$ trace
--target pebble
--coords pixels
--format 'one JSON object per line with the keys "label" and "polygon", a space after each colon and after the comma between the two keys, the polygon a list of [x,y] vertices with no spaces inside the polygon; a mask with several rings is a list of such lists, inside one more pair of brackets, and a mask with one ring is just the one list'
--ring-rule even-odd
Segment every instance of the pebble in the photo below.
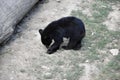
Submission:
{"label": "pebble", "polygon": [[119,54],[119,49],[111,49],[110,52],[113,56],[115,56]]}
{"label": "pebble", "polygon": [[89,63],[89,60],[84,61],[87,63]]}
{"label": "pebble", "polygon": [[12,77],[10,77],[10,80],[14,80],[14,78]]}
{"label": "pebble", "polygon": [[55,0],[59,3],[62,1],[59,0]]}
{"label": "pebble", "polygon": [[20,70],[21,73],[25,73],[25,70],[23,69]]}
{"label": "pebble", "polygon": [[41,66],[41,68],[49,70],[50,68],[46,66]]}
{"label": "pebble", "polygon": [[44,76],[44,78],[48,79],[52,79],[53,75],[52,77],[52,73],[45,73]]}

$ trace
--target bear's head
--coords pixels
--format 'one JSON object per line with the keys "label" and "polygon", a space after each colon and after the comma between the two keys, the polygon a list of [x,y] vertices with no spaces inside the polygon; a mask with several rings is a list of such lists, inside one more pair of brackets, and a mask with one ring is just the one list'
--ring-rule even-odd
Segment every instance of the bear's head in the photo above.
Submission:
{"label": "bear's head", "polygon": [[41,40],[44,45],[48,48],[52,42],[52,40],[48,34],[47,36],[44,32],[44,30],[40,29],[39,28],[39,32],[41,36]]}

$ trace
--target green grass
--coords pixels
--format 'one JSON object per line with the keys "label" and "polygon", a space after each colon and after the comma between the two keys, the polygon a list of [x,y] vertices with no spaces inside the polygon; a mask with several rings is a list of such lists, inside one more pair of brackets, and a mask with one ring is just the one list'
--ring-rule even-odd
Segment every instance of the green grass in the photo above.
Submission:
{"label": "green grass", "polygon": [[115,3],[116,3],[120,2],[120,0],[106,0],[106,2]]}
{"label": "green grass", "polygon": [[[88,60],[92,63],[97,60],[101,61],[105,59],[106,57],[110,56],[110,53],[106,50],[110,49],[114,49],[115,48],[119,49],[120,47],[120,42],[119,44],[120,36],[120,31],[109,31],[105,25],[103,25],[103,22],[107,19],[109,12],[113,11],[112,10],[111,3],[114,1],[112,0],[106,0],[108,1],[100,0],[96,0],[96,2],[92,4],[88,7],[92,10],[91,11],[92,16],[87,16],[86,14],[82,13],[82,11],[78,9],[79,10],[72,11],[71,15],[76,16],[81,19],[82,19],[85,24],[86,30],[86,36],[83,41],[83,48],[80,50],[84,52],[83,54],[84,54],[82,58],[84,57],[83,61]],[[100,73],[97,77],[96,79],[93,78],[93,80],[118,80],[120,79],[120,55],[116,55],[118,56],[113,57],[113,59],[112,59],[106,64],[103,63],[99,64],[98,68],[100,68]],[[111,46],[109,46],[109,49],[106,45],[111,43]],[[106,51],[106,53],[102,53],[98,51]],[[114,4],[115,3],[120,1],[120,0],[115,0]],[[115,40],[117,40],[117,43],[112,42]]]}
{"label": "green grass", "polygon": [[84,71],[83,72],[84,68],[85,67],[81,67],[77,65],[75,65],[75,66],[71,68],[71,69],[67,71],[65,76],[64,79],[71,80],[79,80],[79,79],[82,75]]}
{"label": "green grass", "polygon": [[112,59],[112,60],[105,65],[104,66],[100,66],[100,70],[101,70],[100,74],[96,80],[119,80],[120,78],[120,54],[116,56]]}
{"label": "green grass", "polygon": [[[72,15],[76,16],[83,20],[84,24],[85,22],[86,32],[86,36],[84,40],[84,50],[86,50],[86,55],[84,56],[92,61],[101,59],[99,58],[99,54],[98,50],[102,50],[106,49],[106,45],[109,43],[110,43],[115,39],[119,39],[120,35],[117,34],[120,34],[120,32],[119,31],[113,32],[115,31],[109,31],[105,25],[103,25],[103,23],[107,18],[108,15],[110,11],[112,11],[111,5],[109,4],[107,3],[109,2],[98,0],[95,2],[97,3],[92,4],[90,8],[92,11],[91,10],[92,16],[93,17],[90,17],[82,13],[83,12],[79,10],[75,11],[72,11]],[[117,49],[119,46],[118,44]],[[114,48],[114,47],[115,46],[111,47]]]}

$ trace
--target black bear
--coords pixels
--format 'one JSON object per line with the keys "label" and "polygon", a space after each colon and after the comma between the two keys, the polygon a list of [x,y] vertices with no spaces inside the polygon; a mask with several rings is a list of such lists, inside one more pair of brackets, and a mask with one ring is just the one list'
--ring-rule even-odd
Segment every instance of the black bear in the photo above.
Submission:
{"label": "black bear", "polygon": [[[75,17],[71,16],[67,17],[64,17],[58,20],[54,21],[49,24],[48,25],[44,30],[40,29],[39,28],[39,32],[41,35],[41,40],[42,42],[48,49],[47,53],[50,54],[54,52],[59,49],[60,46],[63,41],[63,37],[69,38],[69,41],[67,46],[63,46],[61,47],[65,49],[69,50],[67,49],[72,49],[77,50],[81,48],[81,42],[83,38],[85,35],[85,27],[83,22],[81,22],[83,21]],[[51,46],[52,41],[53,39],[54,41],[54,42]]]}

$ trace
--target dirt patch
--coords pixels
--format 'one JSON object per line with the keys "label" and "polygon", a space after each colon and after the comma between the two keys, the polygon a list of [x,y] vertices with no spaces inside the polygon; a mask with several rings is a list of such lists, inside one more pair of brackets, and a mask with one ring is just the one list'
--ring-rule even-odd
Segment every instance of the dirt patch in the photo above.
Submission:
{"label": "dirt patch", "polygon": [[107,19],[103,24],[105,24],[108,28],[109,30],[118,31],[120,30],[120,15],[119,17],[120,13],[120,4],[116,4],[118,5],[113,5],[112,7],[113,11],[110,12]]}

